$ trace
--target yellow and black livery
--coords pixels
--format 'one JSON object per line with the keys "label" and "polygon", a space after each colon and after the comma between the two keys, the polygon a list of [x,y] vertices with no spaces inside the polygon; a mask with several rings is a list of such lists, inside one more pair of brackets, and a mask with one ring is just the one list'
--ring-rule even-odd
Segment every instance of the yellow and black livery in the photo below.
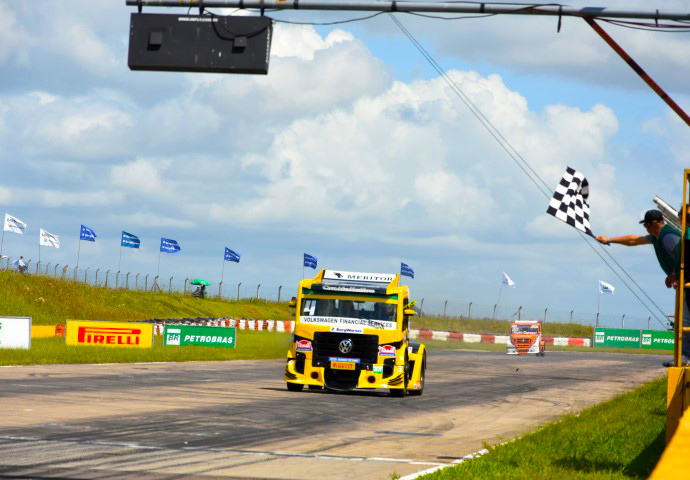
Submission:
{"label": "yellow and black livery", "polygon": [[287,354],[285,380],[289,391],[301,391],[306,384],[311,389],[327,388],[332,390],[375,389],[386,391],[392,396],[421,395],[424,391],[426,363],[425,345],[409,341],[410,317],[416,313],[410,300],[408,287],[399,285],[400,275],[323,270],[315,278],[302,280],[299,285],[298,294],[289,304],[295,311],[295,327]]}

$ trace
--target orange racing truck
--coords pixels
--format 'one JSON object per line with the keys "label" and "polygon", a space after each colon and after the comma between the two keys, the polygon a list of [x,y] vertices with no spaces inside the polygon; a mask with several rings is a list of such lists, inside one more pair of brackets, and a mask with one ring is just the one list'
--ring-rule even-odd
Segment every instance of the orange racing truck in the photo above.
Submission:
{"label": "orange racing truck", "polygon": [[314,278],[301,280],[297,294],[289,306],[295,309],[295,326],[288,350],[284,377],[289,391],[301,391],[306,384],[309,389],[326,389],[344,391],[356,389],[379,390],[397,397],[422,394],[425,381],[426,353],[424,344],[409,341],[410,317],[416,313],[410,300],[408,287],[399,285],[400,275],[323,270]]}
{"label": "orange racing truck", "polygon": [[542,334],[541,324],[537,321],[518,320],[511,323],[511,331],[510,340],[507,345],[507,354],[528,354],[533,353],[539,356],[545,356],[545,343]]}

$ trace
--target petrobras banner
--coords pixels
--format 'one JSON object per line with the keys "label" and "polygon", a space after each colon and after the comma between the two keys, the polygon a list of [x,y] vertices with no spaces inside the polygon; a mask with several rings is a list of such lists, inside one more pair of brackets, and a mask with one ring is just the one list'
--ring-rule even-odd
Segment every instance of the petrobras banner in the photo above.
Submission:
{"label": "petrobras banner", "polygon": [[337,331],[333,328],[359,327],[383,330],[396,330],[396,322],[392,321],[386,321],[370,319],[343,317],[319,316],[301,316],[299,322],[304,325],[326,326],[331,327],[331,331]]}
{"label": "petrobras banner", "polygon": [[194,326],[172,326],[166,325],[164,331],[164,341],[166,346],[199,346],[229,348],[235,348],[236,342],[236,332],[235,328]]}
{"label": "petrobras banner", "polygon": [[594,347],[621,348],[640,348],[641,342],[641,330],[606,328],[601,327],[595,329]]}
{"label": "petrobras banner", "polygon": [[151,348],[153,344],[153,324],[149,324],[129,322],[115,322],[68,320],[66,331],[66,345],[71,346],[96,346],[120,348]]}
{"label": "petrobras banner", "polygon": [[31,317],[0,317],[0,349],[31,349],[31,325],[32,321]]}
{"label": "petrobras banner", "polygon": [[674,333],[669,331],[647,330],[642,330],[641,345],[642,349],[665,350],[674,351]]}

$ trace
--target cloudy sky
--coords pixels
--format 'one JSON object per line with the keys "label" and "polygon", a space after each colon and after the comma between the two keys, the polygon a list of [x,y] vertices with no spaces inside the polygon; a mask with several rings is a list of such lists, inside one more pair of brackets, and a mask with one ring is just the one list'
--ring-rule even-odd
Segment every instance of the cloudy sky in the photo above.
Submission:
{"label": "cloudy sky", "polygon": [[[473,301],[473,314],[489,314],[499,295],[501,271],[508,272],[518,288],[502,291],[501,315],[511,315],[521,304],[529,318],[559,318],[590,322],[597,308],[597,280],[604,280],[617,287],[615,296],[601,298],[602,318],[615,325],[625,313],[628,326],[645,324],[649,313],[573,230],[544,213],[548,202],[385,14],[364,22],[327,26],[275,24],[268,76],[192,74],[131,71],[126,67],[130,9],[123,0],[93,1],[0,1],[0,205],[29,225],[26,235],[5,234],[3,255],[38,258],[38,229],[42,227],[62,238],[60,250],[42,248],[42,261],[75,266],[80,223],[95,229],[98,242],[81,244],[80,267],[117,270],[121,230],[140,236],[142,249],[122,251],[122,271],[156,273],[160,236],[178,240],[183,250],[177,255],[162,255],[161,276],[178,284],[186,277],[203,277],[218,285],[225,245],[242,253],[241,264],[225,264],[226,294],[242,282],[242,294],[275,297],[279,286],[291,296],[302,273],[302,253],[318,256],[320,268],[398,273],[401,260],[416,269],[411,292],[431,310],[464,313]],[[567,164],[585,173],[591,185],[591,224],[596,235],[644,234],[637,222],[658,194],[675,206],[681,200],[683,167],[690,167],[689,130],[582,20],[565,18],[559,34],[555,18],[501,17],[446,21],[399,14],[397,18],[419,39],[453,80],[549,185],[555,187]],[[690,33],[649,32],[604,26],[684,109],[690,110]],[[665,287],[651,247],[613,247],[609,251],[663,311],[672,312],[673,296]],[[686,1],[606,1],[608,7],[688,12]],[[300,12],[271,13],[276,20],[324,22],[357,17],[360,13]],[[597,5],[597,1],[575,2],[571,6]]]}

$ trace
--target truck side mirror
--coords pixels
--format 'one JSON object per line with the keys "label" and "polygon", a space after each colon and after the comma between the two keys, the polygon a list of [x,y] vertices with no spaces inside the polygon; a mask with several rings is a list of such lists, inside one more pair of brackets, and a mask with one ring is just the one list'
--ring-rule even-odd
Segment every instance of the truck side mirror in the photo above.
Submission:
{"label": "truck side mirror", "polygon": [[405,309],[403,313],[405,314],[403,315],[407,315],[411,316],[416,315],[417,312],[415,310],[411,309]]}

